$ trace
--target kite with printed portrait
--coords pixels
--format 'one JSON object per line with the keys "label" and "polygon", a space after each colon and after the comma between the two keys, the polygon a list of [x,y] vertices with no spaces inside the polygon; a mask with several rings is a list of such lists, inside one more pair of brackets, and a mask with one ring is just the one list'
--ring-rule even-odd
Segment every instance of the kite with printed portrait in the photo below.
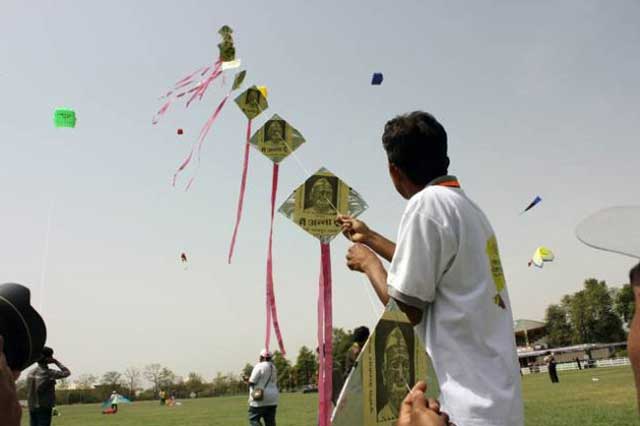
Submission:
{"label": "kite with printed portrait", "polygon": [[424,345],[405,313],[400,310],[392,298],[387,305],[374,330],[361,351],[338,396],[332,419],[332,426],[394,426],[397,422],[401,404],[411,388],[419,381],[424,381],[427,385],[427,397],[437,399],[439,395],[439,383],[430,358],[424,349]]}
{"label": "kite with printed portrait", "polygon": [[318,295],[318,327],[317,332],[319,352],[318,382],[319,426],[329,426],[331,422],[331,411],[333,379],[332,375],[333,355],[333,346],[332,327],[333,323],[332,296],[332,278],[330,252],[330,241],[341,232],[341,226],[337,221],[337,215],[346,215],[356,218],[366,210],[367,205],[363,198],[352,188],[328,170],[322,167],[297,187],[281,206],[278,211],[306,232],[320,241],[320,271]]}
{"label": "kite with printed portrait", "polygon": [[[195,101],[201,101],[213,82],[224,76],[225,71],[239,67],[241,62],[236,57],[236,51],[233,38],[233,30],[225,24],[218,32],[222,40],[218,45],[218,55],[212,64],[200,68],[176,82],[172,88],[161,98],[164,102],[152,120],[153,125],[157,124],[162,116],[166,114],[172,103],[182,100],[186,100],[185,104],[187,108]],[[197,157],[199,168],[202,145],[213,124],[219,115],[232,92],[240,87],[246,75],[246,71],[241,71],[235,75],[231,88],[218,104],[202,127],[187,156],[180,164],[173,177],[172,185],[175,186],[178,175],[192,162],[195,153]],[[190,187],[196,174],[193,175],[186,186],[186,190]],[[177,134],[183,134],[182,128]]]}

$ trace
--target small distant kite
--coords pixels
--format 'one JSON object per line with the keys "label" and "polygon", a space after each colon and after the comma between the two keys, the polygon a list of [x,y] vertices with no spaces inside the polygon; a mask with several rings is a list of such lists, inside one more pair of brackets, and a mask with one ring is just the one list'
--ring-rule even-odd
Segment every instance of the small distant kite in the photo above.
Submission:
{"label": "small distant kite", "polygon": [[528,266],[533,265],[541,269],[544,265],[544,262],[552,262],[555,256],[551,250],[543,246],[537,248],[531,260],[529,261]]}
{"label": "small distant kite", "polygon": [[381,85],[381,84],[383,81],[383,74],[381,73],[373,73],[371,83],[373,85]]}
{"label": "small distant kite", "polygon": [[181,261],[184,263],[188,262],[187,261],[187,257],[185,253],[183,253],[185,252],[181,253]]}
{"label": "small distant kite", "polygon": [[182,128],[178,128],[180,129],[177,129],[177,133],[178,135],[182,135],[184,133]]}
{"label": "small distant kite", "polygon": [[74,110],[64,108],[60,108],[55,110],[54,115],[54,124],[56,128],[75,128],[76,124],[76,114]]}
{"label": "small distant kite", "polygon": [[528,211],[542,201],[542,199],[540,196],[536,196],[534,199],[521,213],[522,214]]}

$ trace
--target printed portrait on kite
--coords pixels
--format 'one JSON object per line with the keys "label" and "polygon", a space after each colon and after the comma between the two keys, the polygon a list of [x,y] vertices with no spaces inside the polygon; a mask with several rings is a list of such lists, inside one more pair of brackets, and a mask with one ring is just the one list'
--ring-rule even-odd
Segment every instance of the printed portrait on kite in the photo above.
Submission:
{"label": "printed portrait on kite", "polygon": [[299,131],[275,113],[251,138],[251,143],[256,149],[275,163],[279,163],[288,156],[305,142],[305,140]]}
{"label": "printed portrait on kite", "polygon": [[248,119],[253,119],[269,107],[266,97],[266,88],[262,87],[252,86],[239,95],[235,100],[236,103]]}
{"label": "printed portrait on kite", "polygon": [[341,232],[341,226],[335,221],[338,214],[348,215],[355,217],[363,212],[368,207],[359,194],[325,168],[321,168],[318,172],[311,176],[301,185],[295,191],[284,203],[279,211],[309,233],[324,242],[328,242]]}
{"label": "printed portrait on kite", "polygon": [[236,59],[234,42],[232,36],[233,30],[229,26],[225,25],[219,29],[219,33],[222,37],[222,42],[218,44],[219,51],[220,55],[219,54],[220,59],[224,62],[230,62]]}
{"label": "printed portrait on kite", "polygon": [[432,398],[439,398],[439,384],[431,361],[424,349],[424,345],[405,314],[400,310],[395,302],[391,299],[356,361],[356,366],[347,379],[339,395],[333,417],[332,426],[392,426],[396,424],[401,404],[410,389],[420,380],[427,382],[427,395]]}

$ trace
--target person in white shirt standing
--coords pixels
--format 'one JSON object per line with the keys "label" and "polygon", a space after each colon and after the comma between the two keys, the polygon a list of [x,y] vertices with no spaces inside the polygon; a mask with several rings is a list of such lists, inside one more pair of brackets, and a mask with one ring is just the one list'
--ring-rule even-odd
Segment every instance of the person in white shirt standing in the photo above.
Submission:
{"label": "person in white shirt standing", "polygon": [[[388,169],[397,192],[408,202],[400,223],[396,244],[370,229],[365,223],[347,216],[338,217],[345,234],[354,244],[347,253],[347,265],[350,269],[366,273],[383,305],[393,298],[417,328],[432,359],[440,384],[442,409],[451,416],[451,421],[461,426],[522,426],[524,422],[520,377],[513,331],[512,313],[494,232],[487,218],[477,205],[466,196],[456,178],[448,175],[447,135],[442,125],[431,114],[418,111],[392,119],[386,124],[382,140],[388,159]],[[378,255],[391,263],[388,273]]]}
{"label": "person in white shirt standing", "polygon": [[279,395],[279,391],[277,385],[277,370],[272,361],[272,355],[267,349],[261,351],[258,364],[254,366],[250,377],[244,377],[245,381],[249,386],[249,406],[248,417],[250,426],[262,426],[261,419],[264,419],[264,426],[276,426],[276,413]]}

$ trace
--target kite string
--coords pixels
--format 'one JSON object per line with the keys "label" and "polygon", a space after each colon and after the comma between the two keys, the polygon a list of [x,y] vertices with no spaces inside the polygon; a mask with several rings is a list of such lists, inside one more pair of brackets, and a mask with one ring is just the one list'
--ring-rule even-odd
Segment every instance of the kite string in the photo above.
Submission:
{"label": "kite string", "polygon": [[45,295],[45,284],[46,272],[48,261],[51,227],[52,219],[55,203],[56,195],[54,194],[51,201],[48,214],[46,231],[45,236],[45,240],[43,254],[43,258],[42,262],[39,294],[40,304],[40,312],[42,315],[44,311]]}

